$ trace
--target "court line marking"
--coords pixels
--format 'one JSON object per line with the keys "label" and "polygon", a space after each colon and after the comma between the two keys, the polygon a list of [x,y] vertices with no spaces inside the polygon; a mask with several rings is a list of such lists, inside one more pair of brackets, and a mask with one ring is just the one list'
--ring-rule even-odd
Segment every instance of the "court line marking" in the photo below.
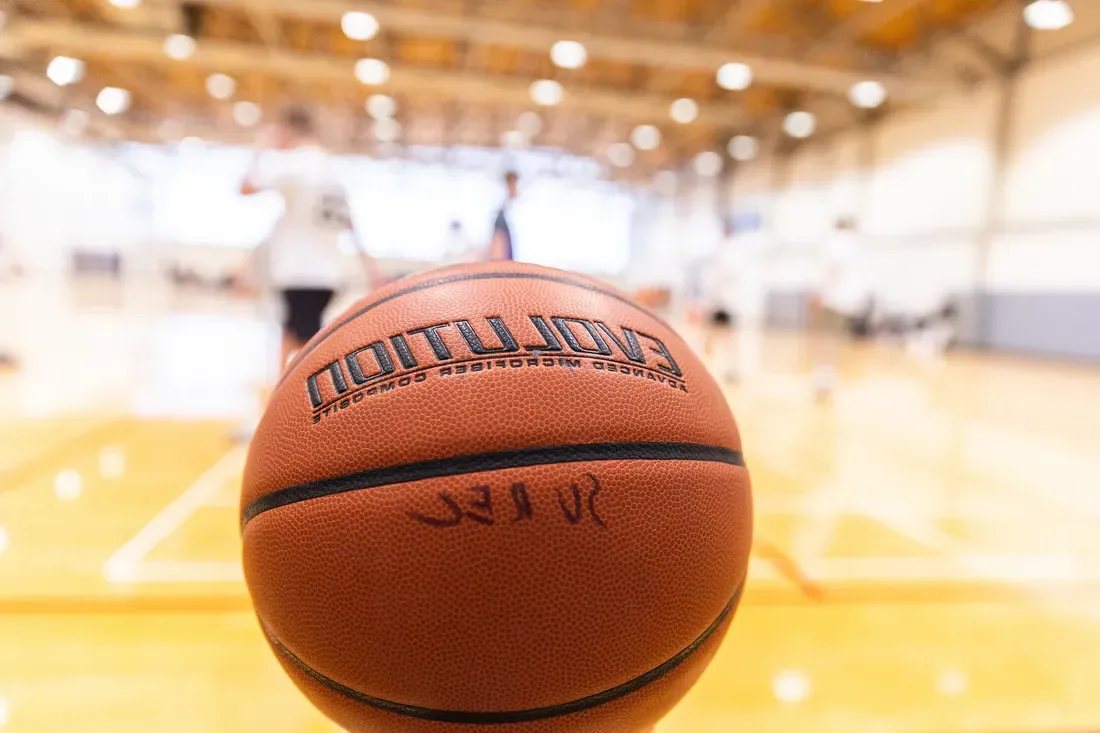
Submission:
{"label": "court line marking", "polygon": [[138,533],[118,549],[103,565],[103,575],[106,580],[116,583],[133,582],[138,579],[140,566],[150,551],[179,528],[200,508],[222,489],[226,481],[242,470],[246,455],[246,447],[239,446],[230,450],[200,476],[175,499],[150,520]]}

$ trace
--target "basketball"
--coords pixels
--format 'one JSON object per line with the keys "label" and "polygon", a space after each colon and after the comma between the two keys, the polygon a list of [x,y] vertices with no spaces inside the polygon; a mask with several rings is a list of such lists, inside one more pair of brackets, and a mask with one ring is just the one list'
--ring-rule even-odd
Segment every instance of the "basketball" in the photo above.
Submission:
{"label": "basketball", "polygon": [[656,315],[600,280],[538,266],[498,262],[452,267],[396,281],[349,308],[300,350],[275,390],[249,450],[241,499],[244,574],[263,633],[285,671],[316,706],[347,731],[456,731],[491,725],[502,731],[643,731],[661,719],[698,679],[725,636],[741,597],[752,537],[752,498],[737,425],[718,386],[679,336]]}

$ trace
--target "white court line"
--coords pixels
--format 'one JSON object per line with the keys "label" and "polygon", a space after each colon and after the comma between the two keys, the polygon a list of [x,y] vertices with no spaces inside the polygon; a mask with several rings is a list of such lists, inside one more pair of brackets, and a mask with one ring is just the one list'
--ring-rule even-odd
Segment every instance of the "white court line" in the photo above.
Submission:
{"label": "white court line", "polygon": [[185,523],[189,517],[207,502],[223,487],[225,483],[242,469],[246,454],[245,447],[238,447],[231,450],[200,476],[179,496],[148,522],[137,534],[114,553],[103,565],[103,575],[108,581],[123,583],[137,580],[139,566],[150,551]]}
{"label": "white court line", "polygon": [[147,561],[141,563],[135,570],[134,581],[155,583],[162,582],[195,583],[240,583],[244,581],[243,569],[240,562],[219,561]]}

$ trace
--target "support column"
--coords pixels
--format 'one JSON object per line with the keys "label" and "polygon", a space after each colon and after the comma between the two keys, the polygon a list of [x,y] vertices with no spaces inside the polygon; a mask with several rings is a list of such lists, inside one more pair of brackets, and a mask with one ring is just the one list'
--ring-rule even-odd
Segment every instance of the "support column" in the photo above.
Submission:
{"label": "support column", "polygon": [[988,269],[991,249],[1004,224],[1006,211],[1005,204],[1005,188],[1007,181],[1008,166],[1015,129],[1019,74],[1029,61],[1032,31],[1025,21],[1022,13],[1017,13],[1012,55],[1002,66],[997,82],[999,94],[991,144],[992,150],[989,189],[982,226],[976,238],[975,247],[974,305],[973,324],[963,324],[963,330],[970,326],[969,340],[975,345],[985,347],[990,345],[990,314],[987,289]]}

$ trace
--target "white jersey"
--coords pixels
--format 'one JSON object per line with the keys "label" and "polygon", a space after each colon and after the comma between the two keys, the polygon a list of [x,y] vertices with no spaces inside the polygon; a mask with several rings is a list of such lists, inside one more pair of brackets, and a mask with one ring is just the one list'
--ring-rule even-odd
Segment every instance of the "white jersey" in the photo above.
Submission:
{"label": "white jersey", "polygon": [[757,237],[746,234],[721,243],[720,248],[713,259],[707,263],[705,272],[707,296],[713,307],[720,308],[745,320],[755,320],[762,316],[766,291],[763,280],[761,243]]}
{"label": "white jersey", "polygon": [[822,302],[827,308],[846,315],[856,315],[864,311],[870,301],[871,295],[869,280],[865,265],[864,256],[858,234],[852,231],[834,230],[824,241],[822,251],[824,261],[820,291]]}
{"label": "white jersey", "polygon": [[339,245],[350,217],[346,192],[336,173],[334,157],[319,147],[309,146],[286,151],[269,151],[264,153],[251,181],[257,188],[278,191],[284,199],[286,209],[269,237],[269,264],[272,283],[281,289],[302,288],[337,289],[346,278],[349,264]]}

